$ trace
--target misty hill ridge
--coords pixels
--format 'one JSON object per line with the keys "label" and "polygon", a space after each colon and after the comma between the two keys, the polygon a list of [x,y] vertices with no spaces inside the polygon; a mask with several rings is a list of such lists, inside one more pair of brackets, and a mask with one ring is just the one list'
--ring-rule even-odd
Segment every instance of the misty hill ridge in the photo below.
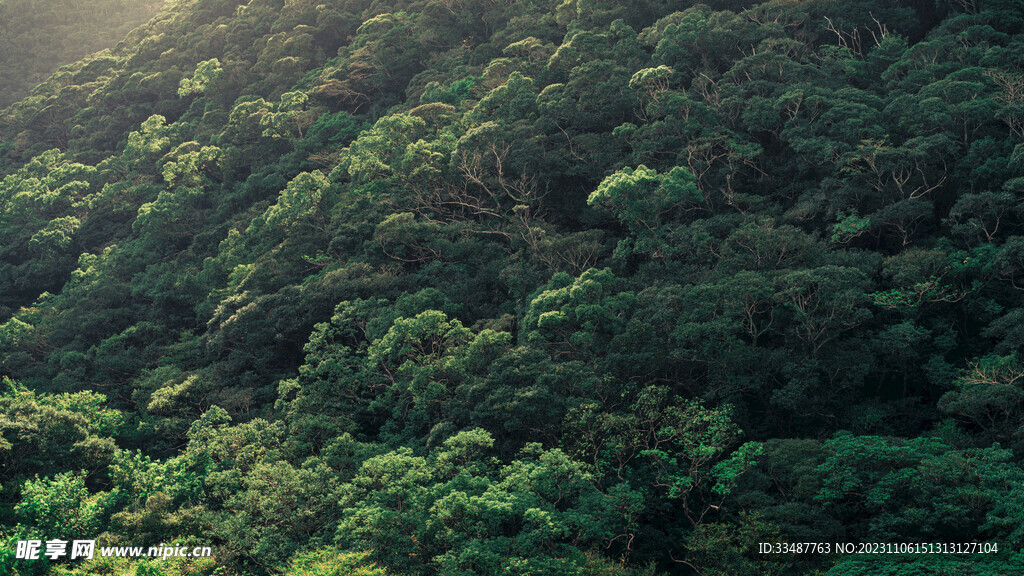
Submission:
{"label": "misty hill ridge", "polygon": [[0,0],[0,109],[28,95],[31,88],[45,79],[62,65],[70,64],[94,52],[113,47],[124,38],[127,33],[157,13],[164,0]]}

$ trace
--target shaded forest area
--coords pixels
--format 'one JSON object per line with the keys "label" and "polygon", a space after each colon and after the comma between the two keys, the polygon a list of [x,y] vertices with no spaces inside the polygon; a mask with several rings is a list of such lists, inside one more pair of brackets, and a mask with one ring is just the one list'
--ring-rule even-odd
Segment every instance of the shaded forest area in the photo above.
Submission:
{"label": "shaded forest area", "polygon": [[[604,0],[176,0],[111,50],[64,67],[0,114],[0,537],[0,572],[22,576],[55,575],[727,576],[1010,575],[1024,572],[1024,129],[1024,5],[1018,0],[613,2]],[[16,541],[92,539],[118,546],[213,546],[213,559],[15,560]],[[993,554],[762,554],[760,542],[995,543]]]}
{"label": "shaded forest area", "polygon": [[101,50],[115,46],[129,32],[155,15],[163,4],[163,0],[0,0],[0,109],[27,96],[32,88],[54,73],[62,65],[67,64]]}

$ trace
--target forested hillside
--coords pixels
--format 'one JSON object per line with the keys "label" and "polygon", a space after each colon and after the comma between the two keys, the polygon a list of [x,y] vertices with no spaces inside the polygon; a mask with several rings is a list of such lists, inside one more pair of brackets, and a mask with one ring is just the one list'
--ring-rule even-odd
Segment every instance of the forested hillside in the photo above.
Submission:
{"label": "forested hillside", "polygon": [[[0,114],[0,539],[0,575],[746,576],[1009,575],[1024,573],[1024,127],[1024,3],[1018,0],[724,0],[698,4],[652,0],[174,0],[112,50],[66,67]],[[212,546],[209,559],[15,559],[16,542],[91,539],[113,546]],[[843,543],[995,544],[994,553],[843,554],[833,545]],[[829,550],[762,554],[759,543],[830,542]]]}
{"label": "forested hillside", "polygon": [[48,77],[62,65],[73,62],[92,53],[115,46],[129,32],[156,14],[164,0],[0,0],[0,109],[28,95],[31,88]]}

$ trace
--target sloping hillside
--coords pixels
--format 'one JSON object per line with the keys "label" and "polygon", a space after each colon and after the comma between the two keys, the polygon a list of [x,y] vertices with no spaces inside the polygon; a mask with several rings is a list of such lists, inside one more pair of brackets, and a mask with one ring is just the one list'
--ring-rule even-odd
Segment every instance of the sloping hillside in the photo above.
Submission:
{"label": "sloping hillside", "polygon": [[[0,535],[0,573],[265,575],[364,574],[408,576],[1014,574],[1024,565],[1024,377],[1024,291],[1024,11],[1018,1],[777,0],[766,2],[399,0],[176,0],[110,51],[67,66],[0,114]],[[97,539],[106,546],[211,546],[213,558],[29,560],[15,558],[19,539]],[[950,548],[850,555],[833,547],[841,543],[992,543],[969,555]],[[830,543],[797,553],[763,551],[760,543]]]}
{"label": "sloping hillside", "polygon": [[0,0],[0,109],[28,95],[31,88],[44,80],[63,65],[72,63],[92,53],[115,46],[127,33],[155,15],[164,0]]}

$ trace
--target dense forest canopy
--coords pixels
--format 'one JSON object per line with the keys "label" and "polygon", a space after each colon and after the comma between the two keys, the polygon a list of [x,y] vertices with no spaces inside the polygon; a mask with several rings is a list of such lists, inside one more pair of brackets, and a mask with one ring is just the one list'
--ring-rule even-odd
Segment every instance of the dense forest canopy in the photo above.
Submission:
{"label": "dense forest canopy", "polygon": [[[1024,567],[1024,255],[1024,3],[1018,0],[712,0],[703,4],[656,0],[174,0],[113,48],[65,66],[0,113],[0,538],[0,574],[32,575],[208,575],[543,576],[1021,574]],[[17,560],[17,541],[95,539],[110,546],[212,546],[213,558]],[[998,552],[921,554],[761,553],[761,542],[988,543]],[[0,11],[37,4],[5,0]]]}
{"label": "dense forest canopy", "polygon": [[165,0],[0,0],[0,109],[29,95],[30,90],[49,76],[59,67],[101,50],[113,47],[129,32],[155,15]]}

